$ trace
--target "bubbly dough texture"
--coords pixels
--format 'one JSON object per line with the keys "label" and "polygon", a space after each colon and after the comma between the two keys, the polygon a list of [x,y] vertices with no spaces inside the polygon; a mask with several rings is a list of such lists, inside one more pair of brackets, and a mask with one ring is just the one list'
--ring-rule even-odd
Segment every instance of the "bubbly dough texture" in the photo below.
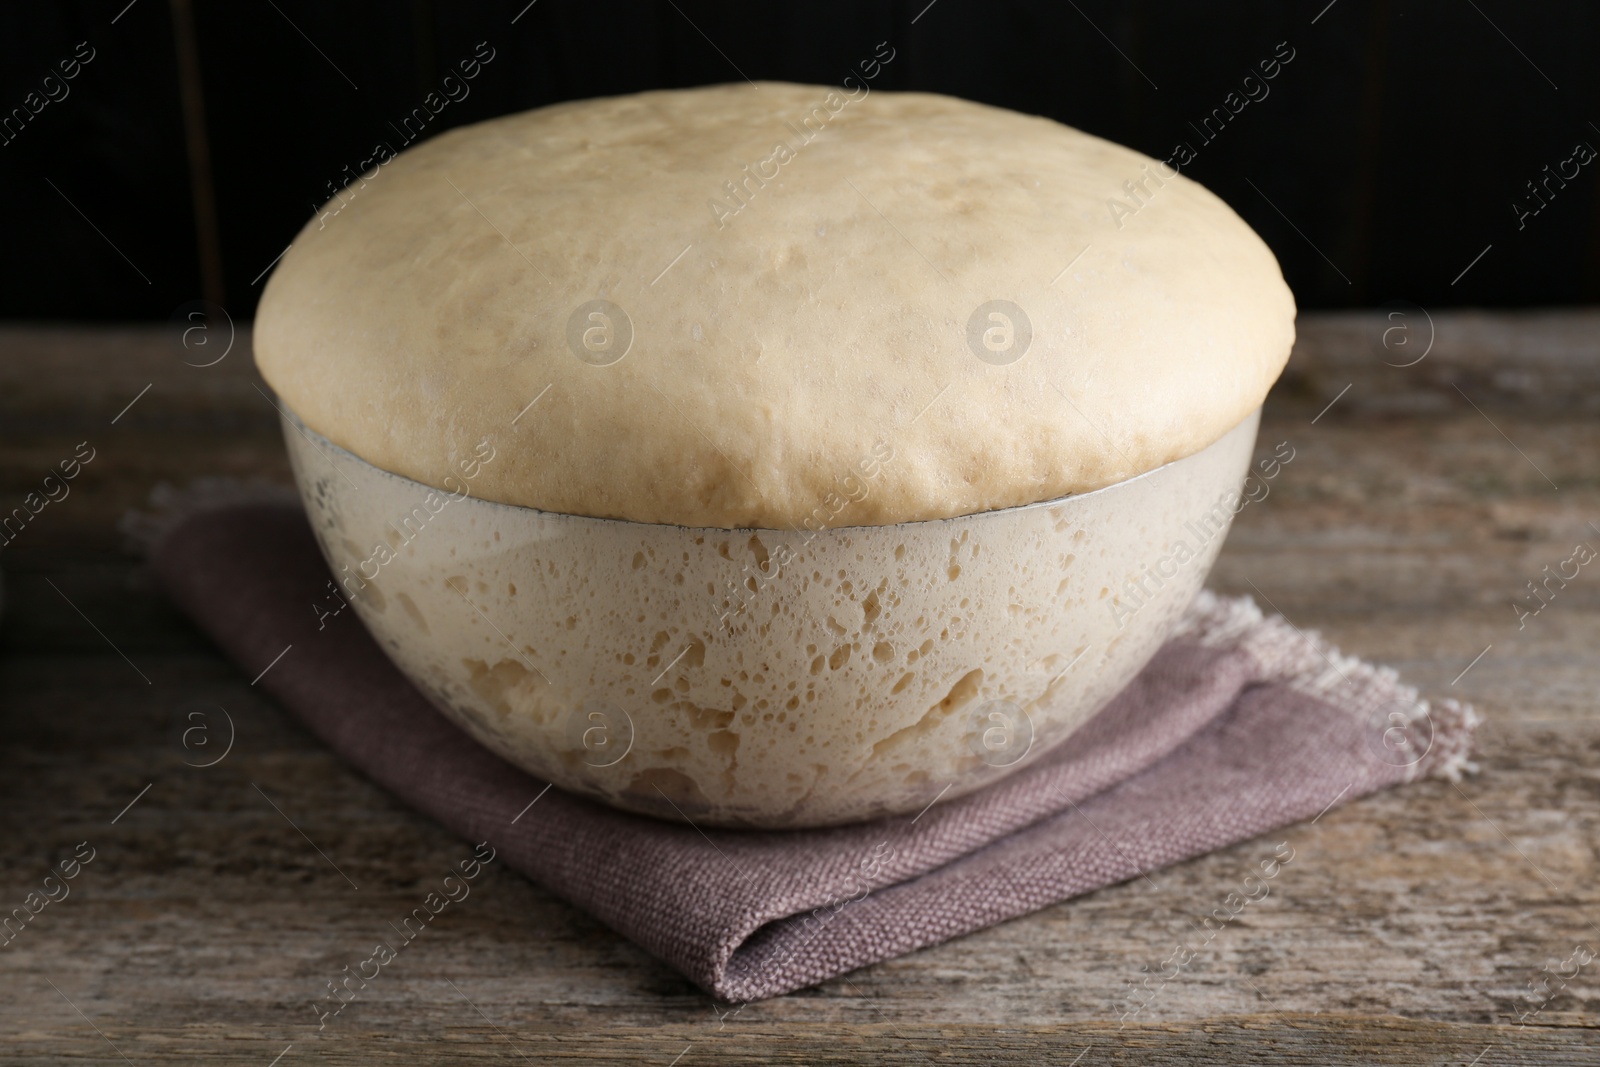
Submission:
{"label": "bubbly dough texture", "polygon": [[[654,92],[558,105],[450,131],[401,154],[352,186],[306,226],[270,278],[255,326],[255,354],[263,376],[307,425],[375,465],[439,488],[485,437],[499,453],[472,483],[473,495],[551,512],[720,528],[879,525],[976,513],[1100,488],[1204,449],[1258,406],[1285,363],[1293,340],[1294,301],[1266,244],[1217,196],[1141,154],[1048,120],[936,95],[765,83]],[[978,309],[995,300],[1023,309],[996,320]]]}

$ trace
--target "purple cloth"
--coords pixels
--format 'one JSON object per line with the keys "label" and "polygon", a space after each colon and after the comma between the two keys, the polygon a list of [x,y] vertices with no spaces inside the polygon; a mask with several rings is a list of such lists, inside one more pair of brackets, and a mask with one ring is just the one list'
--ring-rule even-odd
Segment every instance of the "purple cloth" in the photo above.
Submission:
{"label": "purple cloth", "polygon": [[644,947],[719,998],[735,1003],[773,996],[939,942],[1318,814],[1327,807],[1429,773],[1457,774],[1466,763],[1474,717],[1470,709],[1447,701],[1429,710],[1389,672],[1345,658],[1244,602],[1202,595],[1179,634],[1109,706],[1049,755],[978,793],[933,805],[921,814],[829,829],[775,832],[701,830],[613,810],[551,788],[490,753],[441,716],[399,672],[349,612],[318,629],[308,599],[326,588],[327,570],[299,508],[258,503],[198,511],[169,528],[150,551],[166,592],[253,678],[292,645],[259,681],[332,749],[378,784],[473,842],[488,840],[511,866]]}

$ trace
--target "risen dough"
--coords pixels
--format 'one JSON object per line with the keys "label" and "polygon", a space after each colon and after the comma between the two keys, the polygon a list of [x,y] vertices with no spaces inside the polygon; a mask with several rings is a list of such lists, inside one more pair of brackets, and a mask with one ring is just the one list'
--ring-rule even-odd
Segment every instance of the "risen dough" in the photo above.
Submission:
{"label": "risen dough", "polygon": [[[307,425],[375,465],[441,488],[482,439],[492,440],[495,458],[476,469],[472,495],[555,512],[694,526],[779,528],[885,524],[967,514],[1096,489],[1204,449],[1258,406],[1289,355],[1295,307],[1270,250],[1219,198],[1145,156],[1048,120],[935,95],[763,83],[658,92],[563,104],[454,130],[400,154],[307,224],[268,282],[255,328],[255,354],[264,377]],[[975,312],[993,300],[1022,308],[999,319]]]}

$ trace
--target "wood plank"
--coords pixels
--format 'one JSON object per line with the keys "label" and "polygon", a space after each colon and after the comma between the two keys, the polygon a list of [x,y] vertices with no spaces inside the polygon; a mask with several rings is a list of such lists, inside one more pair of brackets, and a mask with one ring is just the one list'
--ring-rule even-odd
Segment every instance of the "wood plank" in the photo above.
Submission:
{"label": "wood plank", "polygon": [[1584,1028],[1516,1029],[1421,1023],[1389,1017],[1233,1017],[1189,1029],[1156,1028],[1120,1029],[1108,1025],[1050,1028],[1023,1024],[1002,1027],[866,1024],[802,1031],[775,1023],[737,1022],[720,1029],[683,1022],[660,1028],[610,1027],[600,1031],[544,1027],[512,1031],[478,1017],[434,1022],[420,1035],[373,1029],[318,1041],[288,1042],[251,1029],[199,1026],[139,1034],[82,1032],[34,1030],[12,1047],[17,1067],[67,1062],[122,1063],[109,1046],[112,1042],[130,1056],[160,1057],[161,1061],[261,1066],[282,1053],[285,1066],[308,1054],[327,1064],[552,1062],[663,1065],[671,1063],[864,1064],[1038,1065],[1175,1067],[1198,1063],[1301,1065],[1316,1067],[1435,1063],[1479,1067],[1593,1065],[1595,1034]]}

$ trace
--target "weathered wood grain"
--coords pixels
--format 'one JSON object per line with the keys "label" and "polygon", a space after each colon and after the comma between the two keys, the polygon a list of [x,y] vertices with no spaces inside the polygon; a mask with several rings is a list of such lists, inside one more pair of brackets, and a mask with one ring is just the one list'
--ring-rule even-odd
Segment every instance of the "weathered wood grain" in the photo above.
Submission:
{"label": "weathered wood grain", "polygon": [[[17,905],[80,840],[98,850],[62,901],[48,905],[0,955],[0,1060],[19,1063],[196,1061],[263,1065],[315,1056],[331,1062],[631,1062],[898,1063],[1215,1063],[1579,1064],[1600,1061],[1600,959],[1538,1001],[1528,989],[1581,945],[1600,948],[1600,713],[1600,570],[1586,568],[1521,628],[1510,602],[1581,539],[1600,545],[1599,362],[1593,316],[1440,316],[1438,345],[1417,367],[1389,368],[1359,339],[1388,327],[1380,316],[1315,318],[1302,323],[1303,348],[1268,408],[1261,440],[1296,447],[1267,499],[1242,511],[1211,585],[1254,595],[1354,653],[1393,664],[1428,693],[1470,698],[1485,716],[1480,775],[1458,785],[1429,781],[1337,809],[1320,819],[791,996],[727,1011],[631,945],[516,875],[497,869],[321,1032],[310,1006],[465,847],[341,766],[242,677],[157,595],[120,543],[115,520],[156,484],[216,474],[288,482],[274,413],[240,346],[216,368],[185,368],[159,330],[0,330],[0,504],[18,499],[84,438],[99,450],[66,500],[48,506],[0,556],[8,599],[0,627],[0,912]],[[1273,842],[1293,842],[1295,865],[1124,1028],[1127,988],[1171,953]],[[226,707],[238,732],[229,756],[208,769],[180,741],[190,712]],[[109,421],[148,383],[153,387],[114,425]]]}
{"label": "weathered wood grain", "polygon": [[591,1063],[654,1065],[706,1063],[837,1064],[1063,1065],[1073,1067],[1180,1067],[1200,1063],[1309,1067],[1438,1064],[1454,1067],[1563,1067],[1594,1064],[1592,1031],[1551,1026],[1522,1032],[1501,1027],[1463,1028],[1381,1016],[1255,1016],[1220,1019],[1190,1026],[1126,1028],[1091,1023],[1068,1030],[1035,1026],[981,1027],[961,1024],[902,1026],[881,1022],[847,1026],[796,1027],[779,1023],[738,1023],[719,1031],[683,1024],[574,1031],[533,1025],[514,1032],[481,1019],[395,1031],[368,1030],[314,1044],[275,1041],[222,1026],[96,1036],[74,1040],[71,1035],[34,1032],[15,1044],[9,1061],[19,1067],[67,1062],[122,1062],[108,1045],[113,1041],[132,1061],[203,1062],[221,1065],[266,1064],[282,1053],[284,1066],[310,1057],[327,1064],[417,1063],[432,1055],[451,1063]]}

